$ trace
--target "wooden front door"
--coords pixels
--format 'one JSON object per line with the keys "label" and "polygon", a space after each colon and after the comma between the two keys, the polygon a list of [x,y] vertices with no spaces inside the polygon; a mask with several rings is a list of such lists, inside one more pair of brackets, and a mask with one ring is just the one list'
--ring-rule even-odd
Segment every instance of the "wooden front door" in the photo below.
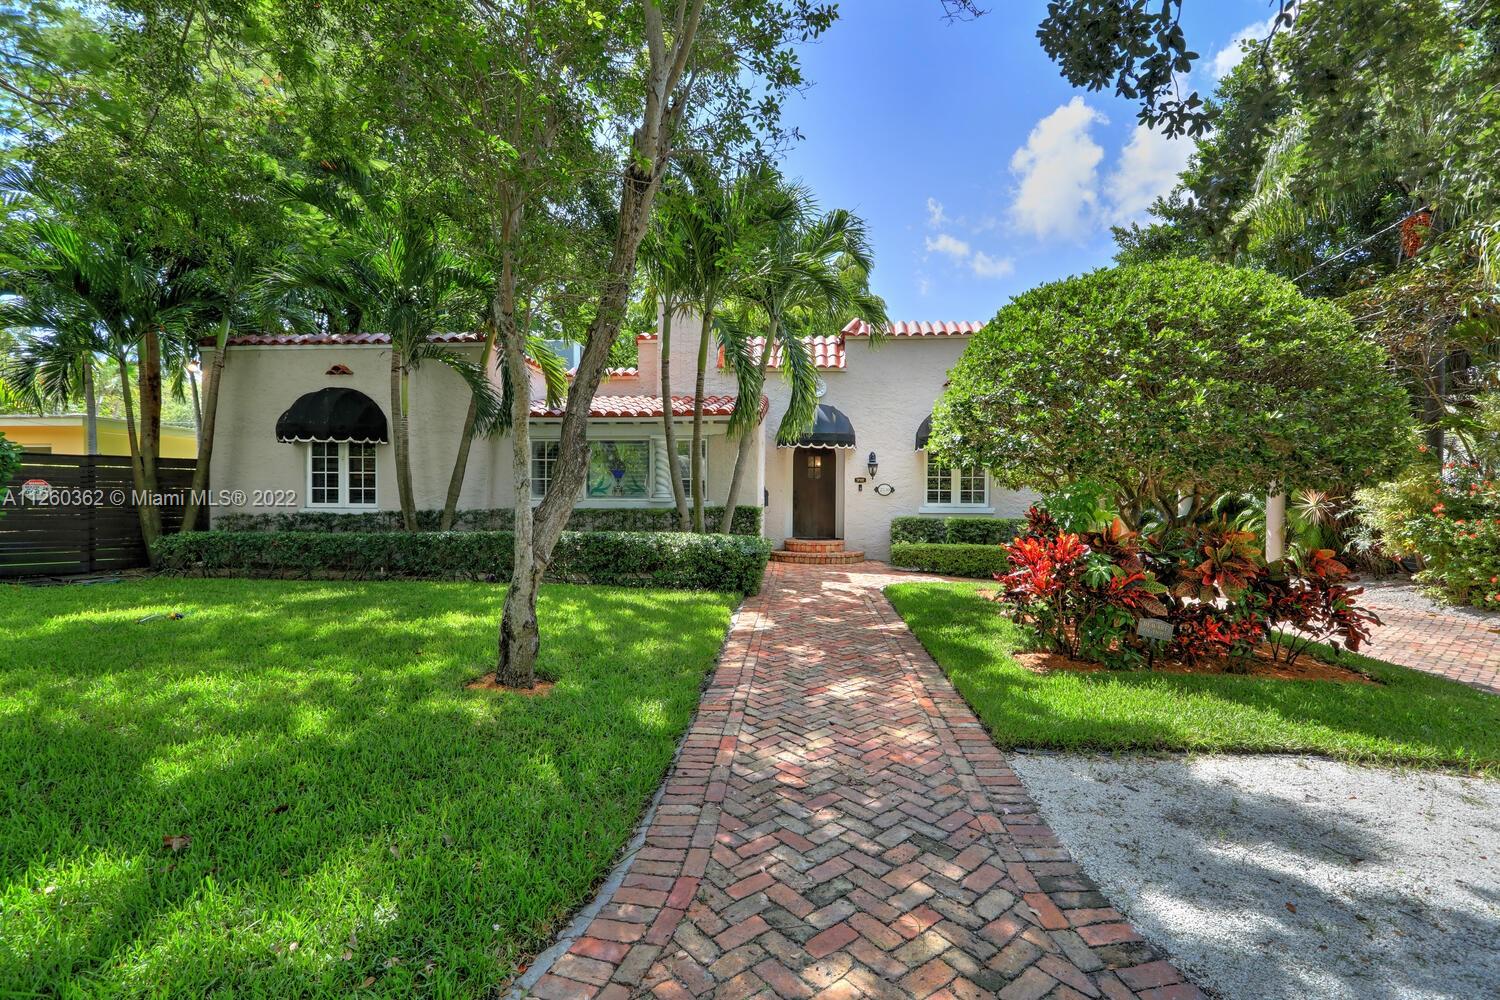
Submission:
{"label": "wooden front door", "polygon": [[798,538],[827,539],[836,537],[836,519],[837,453],[830,449],[799,448],[795,451],[793,459],[793,535]]}

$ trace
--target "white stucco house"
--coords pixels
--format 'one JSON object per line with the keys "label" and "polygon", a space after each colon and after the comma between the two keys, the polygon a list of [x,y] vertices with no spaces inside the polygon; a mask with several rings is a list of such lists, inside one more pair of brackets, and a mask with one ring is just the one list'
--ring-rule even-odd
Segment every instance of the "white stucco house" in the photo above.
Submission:
{"label": "white stucco house", "polygon": [[[891,519],[898,516],[1022,516],[1033,497],[998,488],[982,470],[943,468],[924,452],[928,417],[968,339],[982,324],[962,322],[898,322],[875,344],[865,323],[855,320],[839,332],[809,342],[823,384],[817,427],[797,446],[779,446],[774,438],[788,396],[778,372],[768,376],[765,394],[767,411],[739,503],[763,507],[763,533],[779,547],[789,538],[841,539],[849,558],[887,558]],[[306,511],[347,512],[399,509],[389,433],[389,339],[379,334],[353,335],[246,335],[230,339],[209,481],[215,494],[242,494],[243,506],[217,506],[212,515]],[[595,397],[588,432],[594,457],[579,507],[672,507],[671,468],[662,425],[659,334],[639,337],[639,367],[609,370]],[[441,364],[427,363],[411,375],[412,468],[418,508],[440,508],[446,492],[470,394],[459,376]],[[707,377],[706,494],[713,505],[725,502],[737,441],[725,435],[736,387],[732,374],[712,362]],[[499,434],[474,443],[459,505],[465,509],[505,508],[513,504],[510,440]],[[671,342],[680,473],[686,479],[699,318],[682,313],[674,319]],[[562,414],[546,409],[537,385],[531,426],[533,493],[538,499],[546,486]],[[479,358],[483,347],[478,334],[448,334],[440,338],[454,350]]]}

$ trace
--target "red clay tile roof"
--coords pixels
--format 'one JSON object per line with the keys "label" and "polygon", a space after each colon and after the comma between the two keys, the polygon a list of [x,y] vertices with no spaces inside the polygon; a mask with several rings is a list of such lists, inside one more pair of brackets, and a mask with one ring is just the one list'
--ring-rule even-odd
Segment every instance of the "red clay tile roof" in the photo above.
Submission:
{"label": "red clay tile roof", "polygon": [[[836,369],[840,370],[846,368],[846,355],[843,335],[810,336],[804,339],[816,368],[825,370]],[[751,357],[758,360],[765,341],[762,337],[750,338]],[[777,370],[781,364],[781,345],[777,344],[773,346],[769,367]],[[725,362],[722,348],[719,353],[719,367],[723,369]]]}
{"label": "red clay tile roof", "polygon": [[[385,333],[336,334],[317,333],[313,334],[242,334],[229,337],[226,343],[231,346],[324,346],[389,344],[392,338]],[[483,343],[485,336],[482,331],[444,333],[433,335],[428,340],[437,343]],[[214,337],[200,339],[201,346],[214,344]]]}
{"label": "red clay tile roof", "polygon": [[[896,322],[891,324],[887,331],[887,335],[897,337],[953,336],[964,336],[976,333],[986,325],[982,322],[948,321],[946,322]],[[861,337],[869,336],[871,329],[869,324],[861,319],[850,320],[842,332],[844,336]]]}
{"label": "red clay tile roof", "polygon": [[[663,416],[662,396],[631,395],[627,396],[595,396],[590,411],[590,418],[647,418]],[[732,414],[736,399],[734,395],[717,395],[704,397],[704,415],[712,417],[725,417]],[[673,417],[691,417],[694,409],[694,396],[673,395],[671,399]],[[562,407],[547,407],[545,400],[533,400],[531,407],[531,416],[541,418],[561,418],[565,412]],[[769,406],[768,398],[761,396],[761,414],[765,415]]]}
{"label": "red clay tile roof", "polygon": [[[603,378],[630,378],[639,376],[639,369],[635,367],[604,368]],[[528,356],[526,363],[529,367],[538,372],[542,371],[542,367]],[[571,381],[576,375],[576,369],[568,369],[564,375]]]}

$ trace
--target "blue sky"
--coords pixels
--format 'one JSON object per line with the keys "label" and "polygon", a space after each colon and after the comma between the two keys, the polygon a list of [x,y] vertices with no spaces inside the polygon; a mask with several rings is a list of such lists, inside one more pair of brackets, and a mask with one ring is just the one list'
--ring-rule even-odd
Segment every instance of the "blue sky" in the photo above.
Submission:
{"label": "blue sky", "polygon": [[[823,39],[801,51],[809,89],[788,101],[784,117],[807,136],[787,155],[783,171],[809,184],[823,208],[846,207],[862,215],[870,226],[876,257],[872,285],[887,301],[893,320],[987,320],[1014,294],[1044,282],[1109,264],[1113,249],[1108,225],[1140,218],[1153,197],[1169,189],[1191,146],[1187,139],[1170,140],[1137,129],[1134,105],[1105,92],[1090,93],[1070,87],[1041,49],[1034,32],[1045,12],[1044,0],[990,0],[991,12],[976,21],[945,23],[938,0],[845,0],[839,20]],[[1185,0],[1183,24],[1190,45],[1204,56],[1188,82],[1206,94],[1219,74],[1232,66],[1240,37],[1264,37],[1272,7],[1266,0]]]}

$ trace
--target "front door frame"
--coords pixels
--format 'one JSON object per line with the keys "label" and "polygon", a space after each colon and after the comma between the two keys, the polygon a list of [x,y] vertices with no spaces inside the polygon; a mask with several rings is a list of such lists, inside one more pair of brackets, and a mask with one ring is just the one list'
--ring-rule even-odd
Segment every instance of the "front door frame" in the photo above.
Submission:
{"label": "front door frame", "polygon": [[[839,492],[842,483],[840,449],[799,447],[793,451],[791,480],[792,490],[791,512],[793,538],[837,539],[842,537],[838,518]],[[824,484],[816,493],[811,493],[803,483],[807,481],[804,474],[805,463],[815,457],[821,466],[819,481]]]}

